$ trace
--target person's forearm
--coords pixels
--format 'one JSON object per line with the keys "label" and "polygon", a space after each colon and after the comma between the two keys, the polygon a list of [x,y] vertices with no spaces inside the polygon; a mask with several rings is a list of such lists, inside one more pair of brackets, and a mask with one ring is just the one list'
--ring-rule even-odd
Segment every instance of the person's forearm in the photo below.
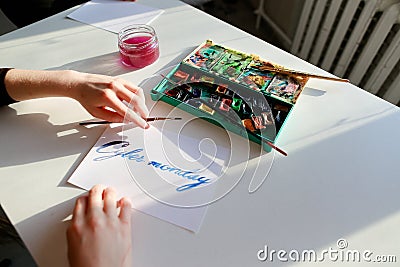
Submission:
{"label": "person's forearm", "polygon": [[[50,97],[56,96],[69,97],[79,102],[92,116],[113,122],[121,122],[125,119],[134,122],[143,128],[149,128],[148,123],[143,119],[148,116],[149,112],[145,104],[145,97],[142,89],[130,82],[121,78],[104,75],[86,73],[69,70],[31,70],[11,69],[7,71],[0,72],[0,76],[5,74],[4,80],[5,90],[0,90],[0,104],[10,104],[14,100],[19,101],[37,98]],[[124,102],[130,103],[132,107],[128,107]]]}
{"label": "person's forearm", "polygon": [[4,81],[6,89],[11,98],[18,101],[26,100],[36,98],[55,96],[72,96],[71,75],[72,71],[67,71],[63,70],[55,71],[27,70],[15,69],[10,69],[6,75]]}

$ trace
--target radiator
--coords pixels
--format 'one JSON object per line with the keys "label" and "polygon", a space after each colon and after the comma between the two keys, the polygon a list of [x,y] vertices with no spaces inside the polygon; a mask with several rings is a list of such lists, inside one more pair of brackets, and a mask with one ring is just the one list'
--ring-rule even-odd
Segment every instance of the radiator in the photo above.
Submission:
{"label": "radiator", "polygon": [[305,0],[297,30],[291,46],[291,53],[340,77],[347,78],[354,84],[396,105],[400,105],[400,0]]}

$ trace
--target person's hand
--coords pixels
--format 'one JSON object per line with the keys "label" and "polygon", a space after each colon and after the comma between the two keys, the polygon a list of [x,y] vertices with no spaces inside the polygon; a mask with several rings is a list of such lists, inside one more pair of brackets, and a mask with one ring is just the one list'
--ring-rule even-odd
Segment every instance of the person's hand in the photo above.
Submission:
{"label": "person's hand", "polygon": [[[69,97],[78,101],[92,116],[112,122],[123,122],[125,117],[126,121],[131,121],[143,128],[148,128],[149,124],[144,120],[148,117],[149,112],[145,104],[145,99],[143,90],[132,83],[121,78],[96,74],[91,74],[69,70],[56,70],[52,71],[44,70],[34,70],[12,69],[7,72],[4,82],[6,89],[11,98],[18,101],[44,97],[59,96]],[[129,103],[132,109],[127,107],[122,101]]]}
{"label": "person's hand", "polygon": [[[76,72],[72,72],[70,81],[72,90],[71,91],[71,97],[75,98],[89,113],[95,117],[112,122],[123,122],[124,118],[135,123],[143,128],[148,128],[149,124],[143,119],[148,117],[149,112],[145,104],[145,99],[143,90],[132,83],[126,80],[116,77],[95,74],[91,74]],[[131,105],[133,110],[127,107],[122,101],[125,101]]]}
{"label": "person's hand", "polygon": [[88,196],[78,198],[76,202],[71,223],[67,230],[68,250],[68,258],[71,267],[132,267],[132,254],[131,249],[132,245],[131,234],[131,204],[128,198],[123,198],[118,201],[116,199],[116,191],[112,188],[106,188],[100,185],[95,185],[89,192]]}

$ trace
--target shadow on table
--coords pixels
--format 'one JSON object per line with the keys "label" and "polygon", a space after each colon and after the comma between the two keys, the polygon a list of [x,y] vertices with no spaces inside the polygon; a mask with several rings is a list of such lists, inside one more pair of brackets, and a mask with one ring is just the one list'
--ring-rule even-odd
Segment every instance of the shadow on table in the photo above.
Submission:
{"label": "shadow on table", "polygon": [[[105,125],[99,125],[91,127],[80,126],[77,122],[60,125],[55,125],[49,121],[49,116],[43,113],[28,113],[31,107],[35,110],[49,110],[81,108],[78,103],[72,103],[77,106],[71,106],[71,100],[68,99],[64,106],[64,100],[57,99],[57,103],[53,102],[51,98],[46,98],[23,103],[27,110],[26,114],[17,114],[13,108],[8,106],[0,107],[0,114],[5,120],[6,124],[0,133],[0,138],[2,146],[2,152],[0,156],[0,167],[14,166],[79,154],[79,156],[70,170],[62,180],[60,184],[66,184],[66,180],[79,164],[89,150],[95,143],[105,129]],[[115,64],[120,64],[116,53],[112,53],[97,57],[80,61],[69,63],[55,69],[63,68],[109,75],[119,75],[126,72],[130,72],[130,69],[122,68]],[[167,65],[161,68],[162,69],[180,62],[192,48],[188,48]]]}
{"label": "shadow on table", "polygon": [[[77,122],[60,125],[56,125],[50,122],[48,114],[40,113],[33,113],[17,115],[15,110],[10,107],[5,106],[0,108],[0,114],[7,118],[7,127],[3,127],[0,133],[0,140],[2,152],[0,155],[0,167],[4,167],[15,166],[60,158],[77,154],[77,158],[71,167],[60,181],[58,185],[72,187],[66,181],[84,158],[88,152],[96,142],[106,127],[106,125],[82,126]],[[49,99],[42,99],[47,103],[28,103],[35,106],[40,105],[57,105]],[[121,139],[121,136],[115,136],[116,139]]]}
{"label": "shadow on table", "polygon": [[[121,62],[119,52],[115,52],[106,54],[73,62],[68,63],[61,66],[56,67],[47,69],[48,70],[73,70],[82,72],[113,76],[117,76],[141,70],[142,69],[137,69],[126,66]],[[189,53],[195,49],[195,47],[189,47],[183,51],[177,56],[167,64],[160,68],[157,73],[165,69],[167,69],[180,63]],[[171,55],[165,55],[162,57],[167,57]]]}
{"label": "shadow on table", "polygon": [[[2,152],[0,155],[0,167],[15,166],[68,156],[78,154],[85,154],[82,148],[92,146],[104,129],[104,126],[89,127],[81,126],[77,123],[70,123],[62,125],[54,125],[49,120],[49,116],[43,113],[33,113],[18,115],[15,110],[10,107],[5,106],[0,108],[1,117],[5,117],[6,124],[0,132],[0,138],[2,146]],[[39,101],[50,101],[50,105],[54,105],[49,99]],[[32,103],[31,104],[37,105],[40,103]]]}
{"label": "shadow on table", "polygon": [[[379,143],[366,145],[363,137],[366,131],[376,131],[384,141],[387,133],[378,130],[388,123],[392,123],[390,130],[400,133],[396,123],[399,119],[398,114],[388,112],[360,125],[354,125],[345,132],[335,132],[311,143],[307,143],[296,150],[290,151],[289,157],[281,157],[276,160],[265,184],[255,194],[247,195],[247,179],[242,181],[233,191],[220,200],[210,206],[201,231],[190,238],[185,237],[168,249],[170,257],[179,257],[183,251],[195,259],[197,251],[202,251],[203,255],[211,255],[220,254],[218,265],[231,266],[257,266],[264,263],[257,261],[257,252],[266,245],[271,249],[291,251],[313,250],[317,252],[330,247],[337,249],[336,240],[345,236],[351,249],[378,251],[380,243],[369,243],[356,248],[353,234],[362,232],[369,227],[387,223],[387,219],[397,214],[400,209],[398,193],[400,188],[396,158],[388,158],[377,167],[370,163],[377,159],[384,158],[387,153],[391,155],[399,151],[399,144]],[[70,200],[50,208],[17,224],[17,228],[30,240],[35,240],[36,247],[30,249],[42,259],[46,259],[45,266],[57,266],[65,260],[65,232],[67,223],[62,221],[72,211],[74,200]],[[142,236],[148,236],[152,251],[158,251],[170,244],[171,235],[163,233],[164,227],[151,229],[141,220],[137,220],[135,226]],[[339,149],[354,159],[350,162],[347,157],[337,158],[338,153],[330,153],[334,149]],[[287,266],[288,262],[279,262],[276,258],[272,266]],[[287,175],[293,172],[282,166],[293,166],[296,176]],[[356,150],[345,149],[350,142]],[[383,251],[392,256],[397,251]],[[183,235],[178,229],[175,235]],[[147,261],[161,261],[157,259],[147,259]],[[231,176],[240,175],[238,170]],[[398,240],[397,236],[390,240]]]}
{"label": "shadow on table", "polygon": [[308,87],[305,87],[303,90],[302,95],[306,95],[316,97],[322,96],[326,94],[326,91],[324,90]]}
{"label": "shadow on table", "polygon": [[119,52],[112,53],[106,54],[99,56],[90,58],[68,63],[61,66],[48,69],[49,70],[72,70],[89,73],[99,74],[112,76],[116,76],[128,73],[134,71],[133,69],[127,67],[121,63],[120,59]]}
{"label": "shadow on table", "polygon": [[[67,249],[66,230],[69,224],[69,220],[67,220],[72,212],[75,203],[75,199],[71,199],[55,205],[24,220],[16,224],[16,227],[21,236],[22,236],[31,243],[26,245],[33,256],[34,255],[38,266],[68,266],[67,255]],[[25,208],[21,204],[21,209]],[[42,261],[37,261],[38,258]]]}

